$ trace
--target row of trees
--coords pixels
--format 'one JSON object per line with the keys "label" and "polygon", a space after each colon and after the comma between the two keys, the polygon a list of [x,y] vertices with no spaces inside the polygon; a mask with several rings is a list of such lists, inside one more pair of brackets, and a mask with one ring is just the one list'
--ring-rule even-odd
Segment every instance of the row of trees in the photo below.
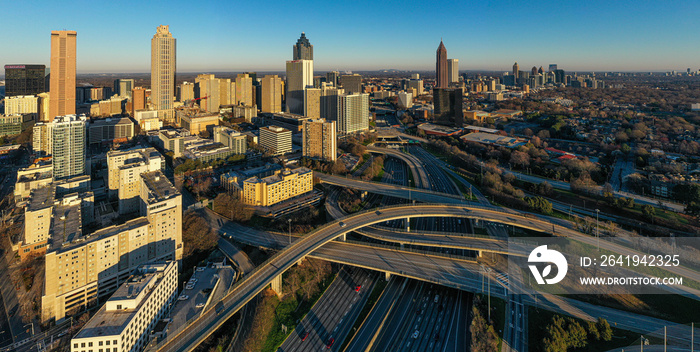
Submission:
{"label": "row of trees", "polygon": [[612,338],[612,330],[608,322],[604,318],[599,318],[597,322],[586,322],[583,327],[578,321],[570,317],[564,318],[556,314],[552,319],[552,321],[546,328],[545,338],[543,340],[543,348],[545,352],[565,352],[570,349],[581,348],[587,346],[588,342],[593,340],[598,341],[610,341]]}

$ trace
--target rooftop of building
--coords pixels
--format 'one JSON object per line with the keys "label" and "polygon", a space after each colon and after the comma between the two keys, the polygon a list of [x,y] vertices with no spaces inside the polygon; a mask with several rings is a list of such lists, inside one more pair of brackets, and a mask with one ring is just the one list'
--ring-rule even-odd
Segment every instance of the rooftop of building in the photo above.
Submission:
{"label": "rooftop of building", "polygon": [[54,205],[52,224],[50,234],[50,249],[54,249],[62,247],[66,243],[70,243],[78,241],[82,236],[82,199],[78,193],[73,193],[65,196],[60,200],[56,201]]}
{"label": "rooftop of building", "polygon": [[132,299],[140,294],[144,297],[150,293],[160,282],[169,266],[178,264],[175,262],[166,263],[146,264],[139,267],[134,274],[127,282],[120,286],[110,298],[73,338],[74,339],[91,338],[105,336],[116,336],[121,334],[142,307],[146,300],[142,298],[138,300],[134,308],[117,310],[107,308],[115,301],[121,301],[127,299]]}
{"label": "rooftop of building", "polygon": [[98,119],[91,121],[91,127],[101,126],[106,125],[120,125],[133,124],[133,123],[129,118],[107,117],[109,118],[102,119]]}
{"label": "rooftop of building", "polygon": [[[57,241],[60,239],[56,239],[56,242],[51,244],[50,251],[62,252],[69,251],[87,242],[95,241],[106,237],[110,237],[122,232],[142,227],[146,227],[150,224],[146,217],[140,217],[118,225],[115,225],[100,229],[90,234],[83,236],[73,238],[69,241]],[[51,241],[55,241],[53,237]]]}
{"label": "rooftop of building", "polygon": [[480,143],[489,144],[502,145],[511,148],[526,144],[526,141],[518,138],[499,135],[495,134],[479,132],[475,132],[464,135],[460,138],[466,141],[476,142]]}
{"label": "rooftop of building", "polygon": [[444,135],[453,135],[458,133],[462,131],[462,128],[452,127],[427,123],[423,123],[418,126],[418,128],[425,131],[429,133]]}
{"label": "rooftop of building", "polygon": [[181,128],[175,129],[177,128],[164,128],[159,131],[159,134],[166,137],[167,138],[181,138],[185,137],[190,136],[190,131],[186,129]]}
{"label": "rooftop of building", "polygon": [[313,172],[309,169],[304,167],[300,167],[295,169],[285,169],[277,172],[273,175],[261,178],[255,176],[249,178],[244,181],[246,183],[258,183],[273,184],[284,180],[286,176],[295,175],[302,175]]}
{"label": "rooftop of building", "polygon": [[27,211],[35,211],[50,207],[54,205],[55,190],[55,186],[52,184],[47,185],[47,186],[34,189],[31,193],[27,201]]}
{"label": "rooftop of building", "polygon": [[265,130],[276,134],[281,133],[291,132],[291,131],[285,128],[277,126],[272,125],[270,126],[262,127],[261,130]]}
{"label": "rooftop of building", "polygon": [[75,115],[77,114],[70,114],[72,115],[57,116],[54,118],[53,123],[55,125],[65,123],[69,123],[83,121],[87,122],[87,118],[85,114]]}
{"label": "rooftop of building", "polygon": [[147,203],[151,204],[169,199],[179,196],[180,194],[170,181],[165,176],[161,170],[154,171],[141,174],[144,183],[148,189],[148,196]]}

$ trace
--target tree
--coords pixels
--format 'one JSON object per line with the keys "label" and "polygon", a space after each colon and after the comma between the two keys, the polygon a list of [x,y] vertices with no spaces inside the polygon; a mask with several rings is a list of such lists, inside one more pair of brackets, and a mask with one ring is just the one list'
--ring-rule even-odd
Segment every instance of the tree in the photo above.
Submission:
{"label": "tree", "polygon": [[648,204],[644,204],[641,209],[643,214],[645,217],[649,217],[653,219],[655,215],[655,211],[656,213],[654,206]]}
{"label": "tree", "polygon": [[214,199],[213,206],[213,210],[218,213],[234,221],[242,222],[246,222],[250,220],[254,214],[255,210],[250,206],[242,202],[236,195],[232,195],[228,193],[221,193]]}
{"label": "tree", "polygon": [[603,197],[609,198],[607,197],[613,197],[614,193],[614,190],[611,184],[606,182],[603,187],[602,192]]}
{"label": "tree", "polygon": [[597,324],[596,324],[602,340],[606,341],[610,341],[612,338],[612,330],[610,325],[607,321],[606,319],[598,317]]}
{"label": "tree", "polygon": [[552,203],[545,199],[541,197],[537,196],[538,197],[526,197],[525,200],[530,207],[531,208],[544,214],[551,214],[553,209],[552,208]]}
{"label": "tree", "polygon": [[518,165],[522,168],[528,167],[530,164],[530,158],[528,154],[524,152],[518,151],[513,151],[511,154],[510,162],[514,164]]}
{"label": "tree", "polygon": [[217,244],[218,237],[207,224],[200,214],[193,211],[186,211],[183,217],[182,230],[182,238],[184,249],[183,257],[188,257],[197,252],[205,252],[214,249]]}

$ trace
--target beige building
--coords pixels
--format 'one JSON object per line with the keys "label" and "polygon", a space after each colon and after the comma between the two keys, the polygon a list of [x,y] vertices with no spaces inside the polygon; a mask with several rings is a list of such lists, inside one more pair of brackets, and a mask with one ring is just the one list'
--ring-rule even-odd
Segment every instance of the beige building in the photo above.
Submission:
{"label": "beige building", "polygon": [[187,101],[191,100],[195,98],[194,90],[195,86],[195,84],[191,82],[183,82],[179,87],[177,99],[178,101],[183,103]]}
{"label": "beige building", "polygon": [[235,105],[254,106],[253,96],[252,77],[249,76],[249,74],[238,74],[235,83]]}
{"label": "beige building", "polygon": [[328,161],[335,161],[337,158],[337,133],[335,121],[327,121],[324,119],[305,121],[303,124],[303,137],[302,150],[305,157],[322,159]]}
{"label": "beige building", "polygon": [[90,105],[90,115],[94,117],[110,117],[116,115],[121,115],[125,113],[126,103],[127,105],[127,99],[117,95],[115,95],[108,99],[102,100],[98,102]]}
{"label": "beige building", "polygon": [[27,199],[30,195],[32,191],[38,188],[46,186],[53,181],[53,165],[49,162],[45,162],[43,163],[35,163],[26,168],[19,169],[17,173],[17,179],[14,190],[15,200],[17,202]]}
{"label": "beige building", "polygon": [[304,92],[305,96],[304,103],[304,116],[314,119],[320,118],[320,109],[321,89],[315,88],[306,88]]}
{"label": "beige building", "polygon": [[52,123],[39,122],[33,126],[32,147],[35,152],[40,155],[48,155],[52,154],[53,137],[52,130]]}
{"label": "beige building", "polygon": [[111,198],[117,197],[119,201],[119,214],[128,214],[140,211],[141,177],[142,173],[161,170],[165,165],[163,156],[154,148],[145,148],[122,151],[109,151],[106,156],[108,169],[108,193]]}
{"label": "beige building", "polygon": [[338,97],[346,92],[341,88],[337,88],[330,84],[325,83],[321,86],[320,109],[320,117],[328,120],[337,121],[338,115]]}
{"label": "beige building", "polygon": [[171,306],[175,303],[177,296],[178,272],[178,264],[172,260],[164,263],[145,264],[137,268],[134,274],[124,283],[116,291],[71,340],[71,352],[110,351],[142,351],[149,341],[151,332],[158,321],[166,317]]}
{"label": "beige building", "polygon": [[36,188],[30,193],[24,213],[24,230],[22,243],[19,249],[20,257],[24,258],[29,255],[43,251],[46,244],[49,239],[52,222],[51,223],[54,206],[55,189],[53,185],[49,184],[44,187]]}
{"label": "beige building", "polygon": [[50,92],[44,92],[37,95],[37,122],[49,122],[50,106],[49,100],[50,100]]}
{"label": "beige building", "polygon": [[131,119],[115,117],[116,118],[110,118],[94,120],[89,124],[88,131],[88,143],[91,145],[103,143],[123,143],[134,137],[134,124]]}
{"label": "beige building", "polygon": [[142,181],[141,192],[141,215],[147,217],[150,223],[148,232],[149,240],[149,258],[166,258],[174,253],[173,260],[181,260],[183,252],[182,235],[182,196],[161,171],[158,170],[141,174]]}
{"label": "beige building", "polygon": [[230,128],[222,126],[218,126],[214,128],[213,138],[214,142],[221,143],[225,146],[231,149],[236,154],[245,154],[247,149],[247,136]]}
{"label": "beige building", "polygon": [[38,111],[38,98],[35,96],[12,96],[10,97],[5,97],[5,115],[12,115],[19,114],[23,115],[27,114],[31,115],[32,119],[37,119]]}
{"label": "beige building", "polygon": [[159,132],[159,141],[160,147],[168,152],[173,152],[173,158],[177,158],[182,156],[185,150],[185,139],[190,136],[189,130],[183,129],[164,129]]}
{"label": "beige building", "polygon": [[131,114],[134,115],[134,112],[138,110],[145,110],[147,106],[146,89],[141,87],[137,87],[132,90],[132,107]]}
{"label": "beige building", "polygon": [[51,70],[50,81],[50,92],[53,92],[49,101],[49,117],[48,121],[52,121],[57,116],[62,116],[76,114],[76,54],[77,32],[73,31],[51,31],[51,51],[50,66]]}
{"label": "beige building", "polygon": [[157,111],[143,110],[138,110],[134,112],[134,119],[139,126],[141,131],[149,131],[158,130],[163,127],[163,123],[158,117]]}
{"label": "beige building", "polygon": [[200,74],[195,79],[195,85],[194,90],[196,98],[198,98],[200,109],[211,113],[218,112],[221,104],[221,82],[212,74]]}
{"label": "beige building", "polygon": [[260,109],[262,112],[277,113],[282,111],[281,103],[283,90],[282,85],[282,80],[276,75],[267,75],[262,78],[261,87],[262,90],[261,95],[261,104]]}
{"label": "beige building", "polygon": [[313,172],[306,168],[298,168],[293,170],[288,169],[276,172],[274,175],[263,178],[252,177],[243,181],[243,199],[246,204],[265,207],[273,205],[283,201],[313,191]]}
{"label": "beige building", "polygon": [[202,131],[211,130],[210,127],[219,126],[219,117],[218,110],[213,114],[201,114],[190,116],[181,116],[181,124],[182,128],[189,130],[192,135],[199,135]]}
{"label": "beige building", "polygon": [[280,155],[292,152],[292,133],[290,130],[276,126],[268,126],[259,129],[260,133],[259,140],[259,145],[269,153],[272,155]]}
{"label": "beige building", "polygon": [[159,117],[166,121],[174,121],[174,109],[173,104],[175,85],[176,59],[176,40],[169,31],[169,26],[165,25],[160,25],[152,39],[151,44],[151,102],[155,110],[159,110]]}
{"label": "beige building", "polygon": [[245,122],[252,123],[253,119],[257,117],[257,108],[254,106],[232,105],[231,108],[232,117],[236,119],[241,118],[245,119]]}

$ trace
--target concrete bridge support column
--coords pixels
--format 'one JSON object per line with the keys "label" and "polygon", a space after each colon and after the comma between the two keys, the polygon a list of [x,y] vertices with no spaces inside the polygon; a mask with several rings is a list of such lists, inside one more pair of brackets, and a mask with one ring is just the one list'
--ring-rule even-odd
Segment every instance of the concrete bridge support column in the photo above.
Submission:
{"label": "concrete bridge support column", "polygon": [[346,240],[346,235],[348,234],[344,233],[338,237],[339,240],[345,242]]}
{"label": "concrete bridge support column", "polygon": [[406,231],[409,232],[410,232],[410,218],[406,218],[405,223],[406,227]]}
{"label": "concrete bridge support column", "polygon": [[282,274],[281,274],[271,281],[271,289],[279,296],[283,295],[282,294]]}
{"label": "concrete bridge support column", "polygon": [[305,257],[303,257],[295,264],[300,265],[302,265],[303,261],[304,261]]}
{"label": "concrete bridge support column", "polygon": [[385,280],[388,281],[389,281],[391,277],[391,273],[387,272],[385,272]]}

